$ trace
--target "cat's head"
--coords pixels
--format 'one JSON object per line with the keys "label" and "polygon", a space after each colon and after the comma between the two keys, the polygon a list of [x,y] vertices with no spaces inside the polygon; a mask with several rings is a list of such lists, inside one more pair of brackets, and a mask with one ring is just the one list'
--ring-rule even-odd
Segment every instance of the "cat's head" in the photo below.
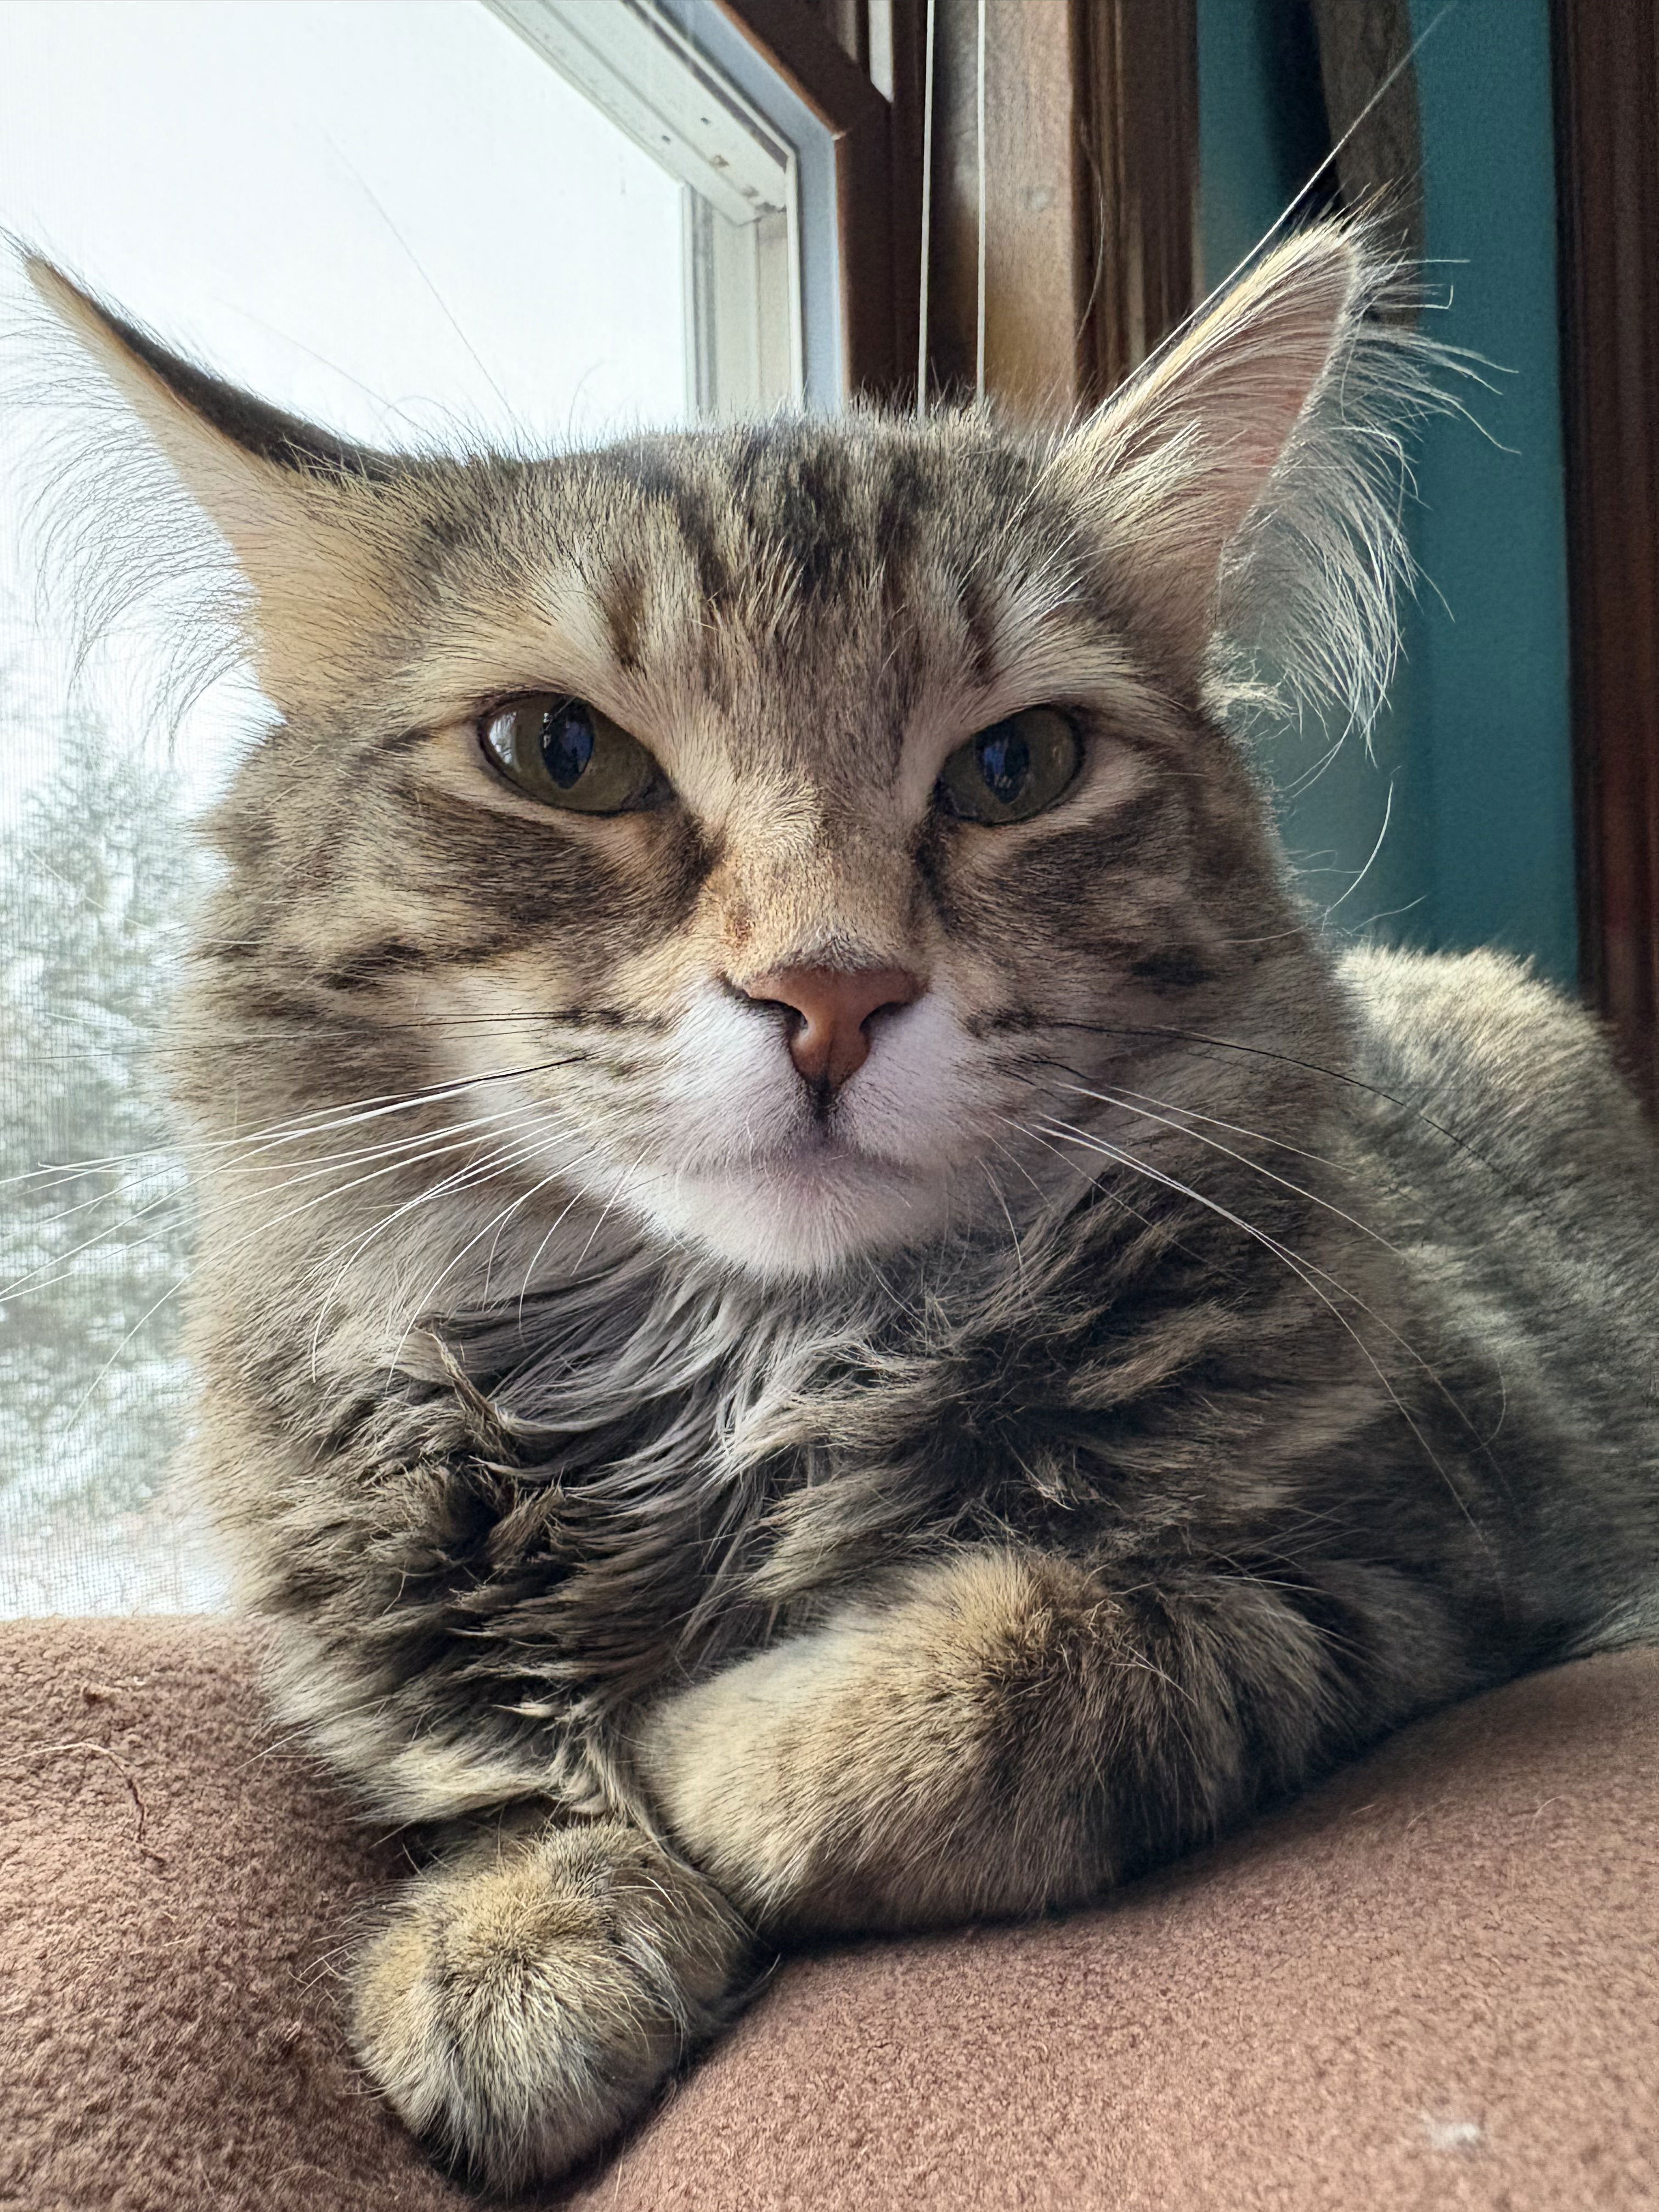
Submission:
{"label": "cat's head", "polygon": [[1172,1036],[1328,1042],[1321,982],[1249,772],[1218,711],[1218,640],[1275,594],[1292,665],[1364,688],[1389,634],[1385,511],[1367,491],[1375,426],[1342,420],[1359,392],[1372,271],[1353,236],[1328,228],[1287,241],[1096,416],[1061,436],[1009,431],[985,416],[799,417],[543,459],[397,457],[352,449],[190,367],[37,264],[36,281],[112,379],[245,578],[254,665],[283,719],[251,757],[218,818],[230,872],[202,950],[221,1032],[198,1019],[190,1094],[198,1113],[251,1069],[287,1107],[463,1082],[505,1140],[498,1175],[538,1221],[574,1200],[765,1273],[811,1273],[1027,1208],[1101,1163],[1054,1131],[1101,1118],[1081,1097],[1109,1069],[1145,1067]]}

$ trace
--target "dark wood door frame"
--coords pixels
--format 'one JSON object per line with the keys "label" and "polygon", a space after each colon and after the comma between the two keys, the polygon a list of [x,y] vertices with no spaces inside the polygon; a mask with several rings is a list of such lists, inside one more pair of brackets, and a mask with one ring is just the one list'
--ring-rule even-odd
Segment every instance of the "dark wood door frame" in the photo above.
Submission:
{"label": "dark wood door frame", "polygon": [[1079,397],[1091,403],[1103,398],[1190,313],[1200,289],[1198,246],[1199,141],[1196,0],[1078,0],[1073,9],[1079,73],[1084,86],[1076,189],[1083,201],[1091,267],[1079,314]]}
{"label": "dark wood door frame", "polygon": [[[1189,310],[1194,300],[1198,140],[1196,0],[987,0],[986,144],[987,392],[1017,415],[1064,417],[1103,398]],[[975,379],[978,240],[977,0],[936,0],[934,157],[932,199],[929,356],[933,389],[952,398],[972,392]]]}
{"label": "dark wood door frame", "polygon": [[[1189,309],[1194,295],[1197,176],[1196,0],[987,0],[987,383],[988,393],[1018,416],[1060,418],[1103,398]],[[836,134],[848,384],[858,394],[912,406],[916,396],[927,0],[719,0],[721,6]],[[928,365],[931,392],[958,398],[974,387],[977,307],[976,0],[935,0]]]}
{"label": "dark wood door frame", "polygon": [[1559,228],[1582,978],[1587,996],[1613,1024],[1626,1063],[1650,1106],[1659,1102],[1659,23],[1655,0],[1553,0]]}

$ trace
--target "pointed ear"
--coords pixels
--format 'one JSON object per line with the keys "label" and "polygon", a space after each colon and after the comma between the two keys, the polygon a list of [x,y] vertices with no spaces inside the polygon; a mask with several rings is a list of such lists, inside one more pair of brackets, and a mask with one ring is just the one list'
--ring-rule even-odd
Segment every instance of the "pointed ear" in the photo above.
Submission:
{"label": "pointed ear", "polygon": [[1352,336],[1369,290],[1362,247],[1347,231],[1325,226],[1293,236],[1264,259],[1062,444],[1050,464],[1051,479],[1095,525],[1139,612],[1196,666],[1201,665],[1215,623],[1225,558],[1295,441],[1298,423]]}
{"label": "pointed ear", "polygon": [[31,255],[24,267],[43,302],[100,370],[167,463],[172,477],[221,533],[252,593],[249,620],[256,671],[265,691],[287,710],[327,702],[329,679],[361,656],[362,642],[389,622],[394,465],[387,457],[347,443],[240,391],[170,351],[79,287],[52,264]]}

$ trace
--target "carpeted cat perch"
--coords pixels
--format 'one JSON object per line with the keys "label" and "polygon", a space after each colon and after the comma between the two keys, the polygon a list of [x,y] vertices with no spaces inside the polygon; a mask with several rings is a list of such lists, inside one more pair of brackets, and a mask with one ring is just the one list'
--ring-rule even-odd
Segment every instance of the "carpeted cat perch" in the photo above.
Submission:
{"label": "carpeted cat perch", "polygon": [[[1484,2212],[1612,2212],[1659,2203],[1659,1651],[1594,1660],[1527,1680],[1418,1727],[1292,1811],[1075,1919],[832,1951],[785,1965],[749,2014],[605,2166],[551,2200],[595,2212],[1232,2212],[1473,2208]],[[0,1632],[3,1975],[0,1977],[0,2205],[54,2212],[425,2212],[474,2202],[433,2172],[354,2071],[340,2034],[335,1960],[362,1904],[403,1866],[398,1846],[367,1843],[330,1790],[271,1733],[258,1697],[256,1632],[217,1621],[8,1623]]]}

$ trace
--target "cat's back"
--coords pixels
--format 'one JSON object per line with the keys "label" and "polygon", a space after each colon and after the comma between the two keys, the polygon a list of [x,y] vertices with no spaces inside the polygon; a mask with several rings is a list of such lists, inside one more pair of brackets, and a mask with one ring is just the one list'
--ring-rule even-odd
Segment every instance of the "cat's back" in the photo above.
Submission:
{"label": "cat's back", "polygon": [[1460,955],[1432,955],[1368,948],[1347,952],[1338,965],[1358,1020],[1357,1075],[1397,1109],[1395,1151],[1431,1172],[1437,1188],[1461,1191],[1471,1216],[1487,1223],[1522,1194],[1554,1219],[1578,1219],[1587,1233],[1605,1231],[1613,1244],[1642,1249],[1652,1273],[1652,1227],[1659,1219],[1659,1154],[1652,1131],[1613,1063],[1602,1030],[1583,1009],[1514,958],[1491,950]]}
{"label": "cat's back", "polygon": [[1613,1064],[1603,1032],[1590,1015],[1516,961],[1493,951],[1447,957],[1368,950],[1349,952],[1338,965],[1357,1020],[1356,1077],[1349,1104],[1390,1224],[1450,1316],[1498,1357],[1522,1398],[1540,1390],[1573,1430],[1659,1470],[1659,1155],[1650,1127]]}

